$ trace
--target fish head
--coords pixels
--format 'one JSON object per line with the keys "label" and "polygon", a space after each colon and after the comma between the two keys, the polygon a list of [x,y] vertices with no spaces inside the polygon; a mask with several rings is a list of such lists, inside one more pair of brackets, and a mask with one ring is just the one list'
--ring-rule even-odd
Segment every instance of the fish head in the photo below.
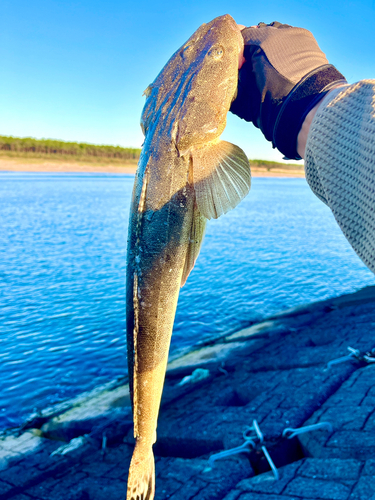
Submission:
{"label": "fish head", "polygon": [[180,155],[186,155],[191,148],[200,146],[219,137],[225,128],[227,113],[237,91],[239,59],[243,52],[243,39],[239,28],[231,15],[223,15],[199,27],[181,48],[176,51],[155,80],[145,91],[147,99],[142,116],[142,126],[146,134],[151,125],[158,126],[178,150]]}

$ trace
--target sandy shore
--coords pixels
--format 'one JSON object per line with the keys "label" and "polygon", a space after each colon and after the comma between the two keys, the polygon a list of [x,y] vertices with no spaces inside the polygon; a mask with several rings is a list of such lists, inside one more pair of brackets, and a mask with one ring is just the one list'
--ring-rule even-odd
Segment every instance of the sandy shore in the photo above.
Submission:
{"label": "sandy shore", "polygon": [[[0,171],[21,172],[34,172],[57,173],[98,173],[121,174],[134,174],[136,170],[136,163],[125,164],[105,163],[91,163],[56,160],[57,161],[25,158],[14,158],[0,157]],[[279,177],[304,178],[304,172],[300,167],[296,165],[296,170],[277,168],[268,169],[266,168],[252,168],[252,177]]]}
{"label": "sandy shore", "polygon": [[46,160],[48,161],[38,160],[32,160],[21,158],[0,158],[0,171],[23,172],[34,172],[57,173],[105,173],[130,174],[134,174],[136,170],[136,165],[132,163],[120,165],[116,164],[86,163],[82,162],[58,161]]}
{"label": "sandy shore", "polygon": [[305,178],[304,171],[298,170],[291,170],[273,169],[268,171],[267,169],[259,169],[251,168],[252,177],[268,177],[281,178],[279,177],[286,178]]}

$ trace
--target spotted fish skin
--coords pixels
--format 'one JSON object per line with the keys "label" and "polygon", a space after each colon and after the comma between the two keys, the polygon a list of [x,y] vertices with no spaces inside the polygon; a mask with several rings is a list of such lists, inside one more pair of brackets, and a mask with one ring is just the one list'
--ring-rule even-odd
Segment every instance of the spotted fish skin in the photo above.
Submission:
{"label": "spotted fish skin", "polygon": [[226,116],[236,92],[238,73],[238,61],[243,49],[243,40],[236,23],[228,14],[201,26],[171,58],[153,83],[144,91],[147,97],[141,121],[145,139],[136,174],[130,212],[127,263],[126,301],[128,366],[136,443],[129,472],[127,500],[154,499],[155,483],[152,446],[156,440],[156,428],[177,302],[180,288],[185,282],[196,260],[203,238],[206,220],[218,217],[235,206],[247,193],[250,187],[250,168],[245,154],[236,146],[218,139],[226,125]]}

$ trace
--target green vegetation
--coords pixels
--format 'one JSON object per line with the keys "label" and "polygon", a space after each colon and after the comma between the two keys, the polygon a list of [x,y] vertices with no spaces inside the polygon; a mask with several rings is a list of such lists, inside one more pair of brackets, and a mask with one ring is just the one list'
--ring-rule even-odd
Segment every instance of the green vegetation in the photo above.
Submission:
{"label": "green vegetation", "polygon": [[302,161],[300,164],[294,164],[282,163],[270,161],[254,159],[255,160],[250,160],[250,166],[255,169],[266,170],[270,172],[273,170],[294,171],[299,171],[304,172],[304,165]]}
{"label": "green vegetation", "polygon": [[125,148],[118,146],[96,145],[83,143],[69,142],[47,139],[38,140],[30,137],[24,138],[18,138],[10,136],[0,136],[0,150],[2,154],[7,154],[11,156],[25,155],[29,157],[46,157],[57,156],[79,160],[86,159],[93,156],[97,159],[116,159],[124,161],[132,160],[130,161],[138,160],[140,155],[141,150],[136,148]]}

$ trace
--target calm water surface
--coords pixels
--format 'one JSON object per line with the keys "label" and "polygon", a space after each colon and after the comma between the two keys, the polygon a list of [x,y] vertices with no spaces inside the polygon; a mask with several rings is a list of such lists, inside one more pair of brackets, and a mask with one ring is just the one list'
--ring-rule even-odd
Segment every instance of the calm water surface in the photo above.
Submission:
{"label": "calm water surface", "polygon": [[[125,267],[128,209],[133,182],[133,176],[60,174],[0,174],[0,429],[19,424],[35,409],[41,409],[126,374],[125,333]],[[208,225],[204,244],[196,266],[180,294],[171,349],[174,353],[201,340],[233,331],[285,308],[354,291],[366,285],[375,284],[374,276],[361,262],[342,235],[329,210],[311,193],[304,179],[269,179],[254,179],[251,194],[233,211]]]}

